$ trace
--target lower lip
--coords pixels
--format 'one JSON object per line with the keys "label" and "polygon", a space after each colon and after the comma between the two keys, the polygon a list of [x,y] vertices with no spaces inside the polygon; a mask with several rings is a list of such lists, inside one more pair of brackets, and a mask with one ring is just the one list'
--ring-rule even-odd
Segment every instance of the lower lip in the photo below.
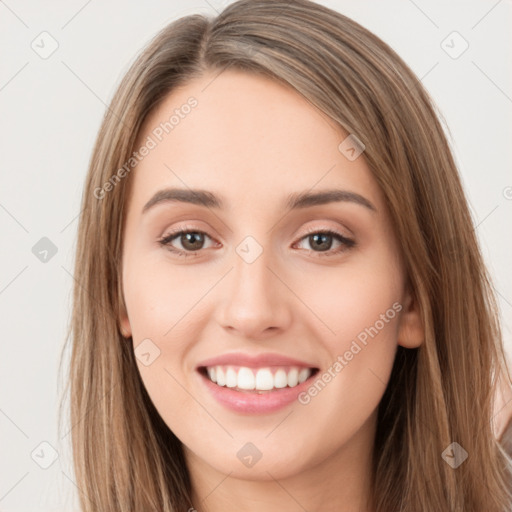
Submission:
{"label": "lower lip", "polygon": [[266,391],[262,393],[251,391],[244,392],[235,390],[224,386],[219,386],[200,373],[200,377],[209,391],[218,402],[230,409],[237,412],[244,413],[261,414],[274,412],[282,409],[296,400],[299,394],[304,391],[309,387],[311,378],[315,375],[310,376],[306,381],[292,388],[288,387]]}

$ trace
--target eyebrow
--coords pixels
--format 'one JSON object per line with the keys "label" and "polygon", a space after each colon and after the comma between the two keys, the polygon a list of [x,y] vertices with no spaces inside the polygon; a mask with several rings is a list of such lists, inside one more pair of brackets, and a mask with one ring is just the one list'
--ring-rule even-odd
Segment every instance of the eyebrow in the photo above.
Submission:
{"label": "eyebrow", "polygon": [[[311,192],[307,191],[298,193],[294,193],[289,196],[285,202],[285,207],[290,210],[299,209],[322,205],[335,202],[347,202],[356,204],[364,207],[373,212],[377,211],[376,207],[367,199],[363,195],[348,191],[336,189],[330,189],[316,192]],[[143,207],[142,213],[145,213],[156,205],[164,203],[181,202],[204,206],[208,208],[223,209],[224,205],[223,201],[217,196],[210,191],[199,189],[189,189],[167,188],[158,191],[152,197]]]}

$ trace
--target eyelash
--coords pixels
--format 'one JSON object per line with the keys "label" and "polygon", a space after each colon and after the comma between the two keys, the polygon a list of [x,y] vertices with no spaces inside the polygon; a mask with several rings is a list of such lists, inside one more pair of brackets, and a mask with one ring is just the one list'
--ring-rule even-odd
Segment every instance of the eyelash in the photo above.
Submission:
{"label": "eyelash", "polygon": [[[308,250],[309,252],[316,253],[318,257],[332,257],[353,247],[356,245],[355,241],[344,236],[338,232],[330,229],[320,230],[322,229],[313,229],[304,234],[297,242],[299,242],[313,234],[331,235],[342,244],[337,250],[320,251]],[[197,257],[201,249],[194,251],[184,251],[175,248],[170,245],[170,242],[184,234],[194,233],[204,235],[210,238],[208,234],[200,230],[185,228],[171,233],[158,240],[159,243],[173,253],[180,257]]]}

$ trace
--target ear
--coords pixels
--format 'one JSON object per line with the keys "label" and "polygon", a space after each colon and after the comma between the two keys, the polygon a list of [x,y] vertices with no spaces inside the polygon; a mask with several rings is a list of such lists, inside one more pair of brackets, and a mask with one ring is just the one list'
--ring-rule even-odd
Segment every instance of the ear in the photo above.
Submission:
{"label": "ear", "polygon": [[424,341],[425,334],[418,302],[414,295],[409,291],[407,291],[403,303],[403,309],[400,317],[398,333],[398,344],[406,348],[418,348]]}
{"label": "ear", "polygon": [[119,317],[119,321],[121,333],[122,333],[123,337],[128,338],[132,336],[132,332],[125,305],[123,303],[120,308],[121,310]]}

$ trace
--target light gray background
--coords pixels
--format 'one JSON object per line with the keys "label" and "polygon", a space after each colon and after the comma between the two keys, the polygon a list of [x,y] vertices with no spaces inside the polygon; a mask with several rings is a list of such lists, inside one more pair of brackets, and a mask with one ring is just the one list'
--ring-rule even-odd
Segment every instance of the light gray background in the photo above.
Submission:
{"label": "light gray background", "polygon": [[[57,373],[58,358],[69,319],[74,247],[82,186],[93,144],[104,111],[120,79],[139,50],[162,27],[178,17],[196,12],[214,14],[229,2],[152,0],[148,2],[83,0],[45,2],[0,0],[0,32],[2,55],[0,74],[1,163],[0,216],[1,227],[0,304],[2,335],[2,356],[0,360],[0,510],[4,512],[78,510],[76,498],[78,492],[71,467],[69,427],[58,437],[56,413],[62,386]],[[511,1],[447,1],[407,0],[379,1],[335,0],[318,2],[350,16],[389,43],[414,70],[441,109],[451,132],[451,143],[468,194],[478,235],[499,296],[507,348],[511,352],[512,273],[511,269],[512,151]],[[58,252],[45,263],[36,258],[31,249],[44,236],[56,245]],[[41,51],[50,49],[51,37],[58,42],[57,50],[44,60],[30,45]],[[452,58],[464,42],[452,32],[457,31],[470,46],[459,58]],[[59,457],[46,469],[40,467],[51,463],[54,449]],[[39,35],[46,30],[52,37]]]}

